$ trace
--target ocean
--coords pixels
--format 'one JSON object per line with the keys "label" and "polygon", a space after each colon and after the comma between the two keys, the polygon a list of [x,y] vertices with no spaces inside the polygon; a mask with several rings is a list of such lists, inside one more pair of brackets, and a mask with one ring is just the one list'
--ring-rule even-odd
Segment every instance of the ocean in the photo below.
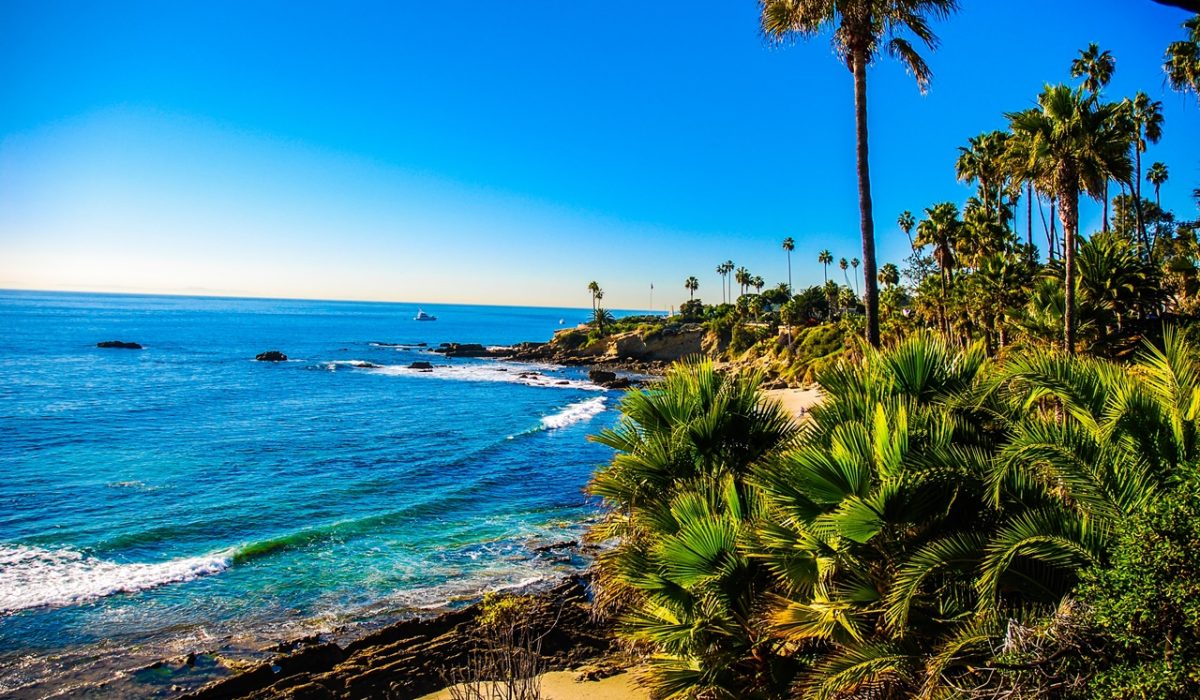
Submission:
{"label": "ocean", "polygon": [[[148,296],[0,291],[0,694],[33,698],[61,692],[98,695],[74,686],[118,678],[103,695],[163,695],[170,680],[130,672],[157,658],[215,649],[235,658],[275,641],[319,632],[344,636],[388,620],[474,598],[484,590],[513,589],[559,578],[582,565],[577,555],[536,551],[537,546],[578,539],[598,508],[582,491],[592,471],[612,454],[585,438],[616,421],[619,395],[592,385],[581,369],[440,357],[427,348],[448,341],[495,345],[548,340],[556,329],[584,321],[589,310],[422,304],[436,322],[415,322],[417,304]],[[144,350],[97,349],[107,339],[139,342]],[[265,350],[282,350],[290,359],[278,364],[253,361]],[[410,370],[412,361],[433,362],[434,372]]]}

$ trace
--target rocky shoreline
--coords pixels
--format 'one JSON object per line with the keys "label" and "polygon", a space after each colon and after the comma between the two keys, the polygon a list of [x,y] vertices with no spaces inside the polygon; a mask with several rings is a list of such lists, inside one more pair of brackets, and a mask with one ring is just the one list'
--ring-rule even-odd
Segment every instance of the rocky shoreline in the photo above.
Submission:
{"label": "rocky shoreline", "polygon": [[[313,636],[277,645],[277,655],[230,676],[216,680],[180,697],[189,700],[219,700],[246,698],[255,700],[298,699],[416,698],[450,685],[451,673],[466,666],[469,658],[480,649],[477,620],[484,606],[479,603],[431,617],[399,621],[342,645]],[[546,591],[532,594],[522,619],[540,639],[541,671],[572,670],[614,652],[614,643],[608,628],[593,615],[585,576],[573,575]],[[184,659],[162,662],[148,669],[169,673],[173,668],[198,663],[192,655]]]}
{"label": "rocky shoreline", "polygon": [[703,356],[710,353],[708,334],[701,324],[676,324],[649,331],[631,331],[612,335],[589,341],[578,329],[560,330],[550,342],[524,342],[509,346],[485,346],[481,344],[449,342],[430,348],[430,352],[450,358],[486,358],[519,362],[532,362],[574,367],[586,367],[592,370],[591,381],[607,388],[627,388],[639,385],[638,378],[627,375],[661,376],[672,363],[691,356]]}

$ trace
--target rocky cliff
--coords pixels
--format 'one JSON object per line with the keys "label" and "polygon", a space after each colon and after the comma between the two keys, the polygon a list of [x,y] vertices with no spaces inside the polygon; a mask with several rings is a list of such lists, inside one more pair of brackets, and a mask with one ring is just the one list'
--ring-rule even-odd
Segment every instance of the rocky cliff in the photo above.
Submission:
{"label": "rocky cliff", "polygon": [[645,331],[637,330],[620,333],[589,341],[587,333],[577,328],[561,331],[548,343],[538,345],[526,344],[514,350],[513,359],[549,361],[559,364],[644,365],[654,366],[667,364],[695,355],[709,354],[715,350],[705,328],[699,324],[676,324]]}

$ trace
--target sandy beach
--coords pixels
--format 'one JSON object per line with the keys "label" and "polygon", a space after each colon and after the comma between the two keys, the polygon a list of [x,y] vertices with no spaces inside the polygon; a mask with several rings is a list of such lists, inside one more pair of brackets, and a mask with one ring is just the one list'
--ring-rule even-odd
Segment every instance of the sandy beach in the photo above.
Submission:
{"label": "sandy beach", "polygon": [[821,389],[815,385],[808,388],[770,389],[765,392],[768,396],[779,401],[791,414],[799,420],[803,419],[811,408],[819,403],[823,396]]}
{"label": "sandy beach", "polygon": [[[649,692],[635,684],[633,674],[625,672],[596,681],[578,680],[579,671],[556,671],[541,674],[541,695],[544,700],[649,700]],[[425,696],[419,700],[452,700],[452,690],[448,688]],[[484,696],[488,697],[485,690]]]}

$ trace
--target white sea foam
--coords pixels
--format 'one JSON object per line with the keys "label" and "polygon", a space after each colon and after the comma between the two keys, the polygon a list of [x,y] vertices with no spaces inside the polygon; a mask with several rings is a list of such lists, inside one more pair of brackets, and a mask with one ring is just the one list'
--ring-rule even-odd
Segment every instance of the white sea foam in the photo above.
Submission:
{"label": "white sea foam", "polygon": [[51,550],[28,546],[0,544],[0,614],[36,607],[67,606],[120,593],[129,593],[218,573],[230,567],[232,551],[150,564],[121,564],[91,557],[70,549]]}
{"label": "white sea foam", "polygon": [[551,365],[543,365],[505,362],[502,367],[496,363],[440,365],[434,364],[432,370],[420,370],[398,365],[387,365],[366,369],[373,372],[395,376],[407,376],[460,381],[512,383],[541,387],[593,391],[604,391],[603,387],[587,381],[570,379],[553,373],[556,368]]}
{"label": "white sea foam", "polygon": [[551,430],[564,428],[577,423],[587,421],[603,412],[606,408],[607,397],[601,396],[570,404],[557,413],[540,419],[543,428]]}
{"label": "white sea foam", "polygon": [[330,371],[335,371],[340,367],[369,368],[376,368],[380,366],[366,360],[339,360],[325,363],[324,368]]}

